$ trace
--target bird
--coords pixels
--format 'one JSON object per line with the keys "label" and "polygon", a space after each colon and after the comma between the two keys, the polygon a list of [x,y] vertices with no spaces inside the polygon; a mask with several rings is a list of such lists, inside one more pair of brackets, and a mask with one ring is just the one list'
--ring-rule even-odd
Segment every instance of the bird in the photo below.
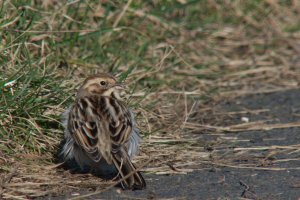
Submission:
{"label": "bird", "polygon": [[137,171],[137,167],[130,160],[137,154],[141,140],[136,122],[134,113],[126,105],[120,96],[121,92],[125,89],[125,85],[118,82],[114,76],[108,73],[100,73],[86,78],[81,86],[78,90],[74,103],[63,113],[64,119],[63,125],[65,129],[64,138],[65,142],[62,148],[61,154],[64,161],[73,160],[83,169],[86,167],[95,168],[103,173],[108,173],[117,172],[117,177],[120,179],[122,188],[132,190],[146,188],[146,183],[141,173]]}

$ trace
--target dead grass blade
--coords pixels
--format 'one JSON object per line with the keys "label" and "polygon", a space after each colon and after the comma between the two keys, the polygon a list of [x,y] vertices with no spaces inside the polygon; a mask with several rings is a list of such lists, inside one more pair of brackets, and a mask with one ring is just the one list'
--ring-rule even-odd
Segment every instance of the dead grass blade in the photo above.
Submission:
{"label": "dead grass blade", "polygon": [[253,122],[238,124],[234,125],[225,127],[221,127],[208,125],[195,123],[189,122],[187,122],[185,128],[189,129],[198,130],[203,130],[207,129],[210,130],[214,130],[218,132],[237,132],[256,131],[260,130],[264,131],[268,131],[274,129],[282,129],[291,128],[300,127],[300,122],[294,122],[282,124],[266,124],[265,121],[255,121],[257,122]]}

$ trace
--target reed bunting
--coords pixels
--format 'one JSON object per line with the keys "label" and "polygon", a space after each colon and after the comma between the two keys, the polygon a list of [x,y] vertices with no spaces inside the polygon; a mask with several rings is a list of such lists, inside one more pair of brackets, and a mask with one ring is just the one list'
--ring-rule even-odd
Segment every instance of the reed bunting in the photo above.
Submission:
{"label": "reed bunting", "polygon": [[96,168],[104,173],[109,173],[117,170],[119,178],[123,179],[121,184],[124,189],[142,189],[146,187],[145,181],[140,172],[137,171],[135,165],[130,161],[138,150],[140,141],[139,130],[136,126],[134,116],[131,110],[126,107],[120,96],[120,92],[124,89],[124,85],[118,83],[111,74],[101,73],[87,78],[79,89],[74,103],[64,114],[65,138],[65,142],[61,153],[65,162],[66,161],[74,159],[82,169],[86,167],[92,168]]}

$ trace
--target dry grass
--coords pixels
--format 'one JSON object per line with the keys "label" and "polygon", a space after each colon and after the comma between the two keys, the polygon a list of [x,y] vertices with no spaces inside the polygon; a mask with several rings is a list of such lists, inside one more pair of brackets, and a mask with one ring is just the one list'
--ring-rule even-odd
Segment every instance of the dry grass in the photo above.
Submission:
{"label": "dry grass", "polygon": [[[136,111],[140,128],[143,132],[144,141],[140,155],[134,161],[141,163],[151,160],[143,170],[148,173],[165,174],[182,174],[212,166],[221,166],[270,170],[285,170],[267,165],[267,156],[260,153],[267,149],[271,154],[284,153],[296,153],[300,146],[273,146],[229,149],[230,145],[235,142],[236,138],[226,138],[226,133],[299,127],[299,122],[280,124],[271,124],[265,121],[237,124],[226,124],[224,118],[237,114],[232,112],[221,113],[214,108],[218,103],[241,96],[299,88],[300,72],[299,23],[300,5],[296,0],[284,3],[274,0],[254,1],[250,3],[239,1],[218,3],[214,0],[209,0],[204,3],[193,1],[159,2],[143,3],[139,1],[130,1],[123,3],[116,1],[104,1],[100,4],[93,1],[71,1],[67,4],[54,0],[19,3],[11,1],[3,1],[0,22],[1,43],[0,48],[1,55],[0,84],[1,88],[0,115],[0,197],[4,199],[25,199],[48,195],[61,195],[66,192],[84,188],[95,190],[104,188],[112,184],[89,175],[75,175],[57,168],[53,163],[53,155],[63,134],[59,124],[60,114],[72,100],[75,89],[83,78],[90,74],[102,71],[109,71],[125,79],[131,89],[128,102]],[[209,144],[201,138],[204,134],[216,136],[216,141]],[[236,159],[242,158],[247,154],[252,162],[236,165]],[[269,112],[265,110],[242,111],[240,112],[254,113]]]}

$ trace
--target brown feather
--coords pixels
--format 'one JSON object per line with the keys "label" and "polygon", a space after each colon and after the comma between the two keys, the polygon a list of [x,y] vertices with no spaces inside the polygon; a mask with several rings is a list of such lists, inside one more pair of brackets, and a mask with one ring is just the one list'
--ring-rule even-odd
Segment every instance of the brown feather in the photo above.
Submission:
{"label": "brown feather", "polygon": [[118,170],[119,172],[119,177],[124,180],[120,183],[124,189],[143,189],[147,186],[146,185],[145,181],[140,172],[137,171],[135,166],[134,165],[130,160],[129,156],[128,155],[125,151],[123,147],[122,147],[115,153],[113,153],[113,160],[114,164]]}
{"label": "brown feather", "polygon": [[[79,95],[74,105],[71,109],[69,117],[68,130],[75,140],[75,141],[88,155],[94,162],[99,162],[102,157],[109,164],[113,163],[119,172],[120,178],[124,179],[122,185],[124,189],[141,189],[145,188],[146,184],[140,172],[137,172],[135,167],[131,162],[128,153],[125,149],[133,130],[133,126],[132,117],[129,111],[122,102],[115,98],[107,96],[95,95]],[[85,80],[85,84],[92,80],[92,78]],[[87,92],[81,91],[84,94],[88,94]]]}

